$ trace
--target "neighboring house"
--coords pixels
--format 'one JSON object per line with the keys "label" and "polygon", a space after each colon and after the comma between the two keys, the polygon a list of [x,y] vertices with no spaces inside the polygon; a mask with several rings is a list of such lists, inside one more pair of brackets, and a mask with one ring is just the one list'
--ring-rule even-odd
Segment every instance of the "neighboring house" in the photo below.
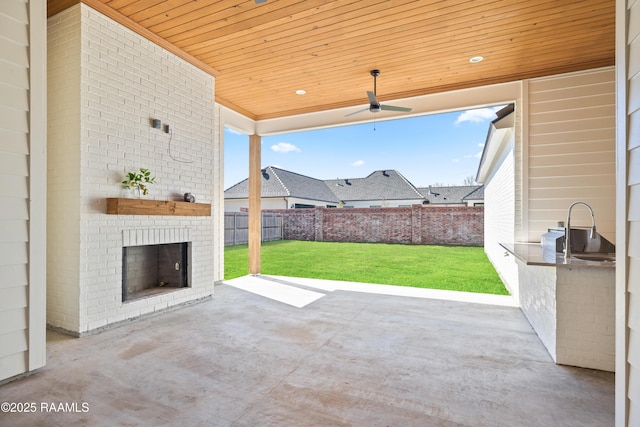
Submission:
{"label": "neighboring house", "polygon": [[347,208],[378,207],[391,207],[410,206],[414,204],[424,204],[424,196],[403,176],[395,170],[378,170],[363,178],[356,178],[329,180],[324,181],[342,203],[342,207]]}
{"label": "neighboring house", "polygon": [[[443,187],[431,187],[431,194],[428,188],[417,188],[396,170],[390,169],[376,171],[363,178],[329,179],[324,181],[270,166],[262,170],[262,198],[261,209],[287,209],[320,207],[335,208],[375,208],[433,204],[439,206],[480,206],[484,205],[482,186],[478,185]],[[246,211],[249,205],[249,180],[246,179],[228,188],[224,193],[224,204],[225,212]]]}
{"label": "neighboring house", "polygon": [[[437,194],[428,195],[428,189],[418,189],[396,170],[383,170],[375,171],[366,177],[329,180],[321,180],[270,166],[262,170],[261,197],[261,209],[284,209],[317,207],[346,208],[402,207],[418,204],[425,205],[430,203],[441,206],[478,206],[483,204],[482,186],[437,187]],[[248,210],[248,178],[229,188],[225,192],[225,212],[231,212]]]}
{"label": "neighboring house", "polygon": [[484,186],[482,185],[477,186],[477,188],[463,198],[463,200],[467,206],[484,206]]}
{"label": "neighboring house", "polygon": [[[324,181],[270,166],[262,170],[261,195],[261,209],[282,209],[319,207],[337,207],[340,201],[329,188]],[[248,206],[248,178],[228,188],[224,193],[225,201],[225,211],[229,212],[246,210]]]}
{"label": "neighboring house", "polygon": [[440,186],[420,187],[418,190],[430,205],[445,206],[484,206],[484,192],[482,184],[472,186]]}

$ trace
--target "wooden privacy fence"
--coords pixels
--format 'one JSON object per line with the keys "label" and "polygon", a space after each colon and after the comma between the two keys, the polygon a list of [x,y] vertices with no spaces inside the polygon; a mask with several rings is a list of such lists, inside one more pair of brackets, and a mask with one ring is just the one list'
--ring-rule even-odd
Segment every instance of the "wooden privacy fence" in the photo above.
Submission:
{"label": "wooden privacy fence", "polygon": [[[244,212],[225,212],[224,219],[224,242],[225,246],[244,244],[248,244],[248,213]],[[270,213],[262,212],[262,241],[283,240],[283,215],[278,213]]]}

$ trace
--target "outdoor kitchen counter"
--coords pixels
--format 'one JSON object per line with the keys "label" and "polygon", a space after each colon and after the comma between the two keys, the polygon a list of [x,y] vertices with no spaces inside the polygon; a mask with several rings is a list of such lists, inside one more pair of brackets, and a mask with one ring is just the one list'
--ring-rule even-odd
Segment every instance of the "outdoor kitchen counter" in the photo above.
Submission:
{"label": "outdoor kitchen counter", "polygon": [[589,261],[576,259],[564,260],[563,254],[545,253],[539,243],[518,243],[516,244],[500,244],[515,260],[517,268],[517,288],[513,290],[522,311],[555,362],[561,364],[610,371],[615,370],[615,262],[607,261]]}
{"label": "outdoor kitchen counter", "polygon": [[548,251],[543,251],[543,246],[539,243],[517,243],[513,244],[507,243],[500,243],[501,246],[523,263],[527,265],[565,267],[581,267],[598,268],[615,269],[615,261],[602,261],[582,260],[573,257],[566,261],[563,253],[559,253]]}

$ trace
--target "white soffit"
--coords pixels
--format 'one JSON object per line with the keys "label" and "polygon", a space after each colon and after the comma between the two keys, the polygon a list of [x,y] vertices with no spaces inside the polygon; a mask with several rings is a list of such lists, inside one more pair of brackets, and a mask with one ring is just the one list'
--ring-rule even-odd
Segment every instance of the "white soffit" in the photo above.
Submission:
{"label": "white soffit", "polygon": [[481,183],[485,182],[508,141],[510,140],[513,133],[515,123],[514,118],[515,114],[511,113],[496,122],[492,122],[485,144],[479,166],[476,178],[476,182]]}
{"label": "white soffit", "polygon": [[255,122],[255,130],[258,135],[266,136],[271,135],[364,123],[405,118],[498,105],[512,103],[521,95],[521,81],[512,82],[448,92],[427,95],[416,97],[382,101],[385,103],[413,108],[410,114],[387,111],[376,113],[364,112],[356,116],[346,117],[346,115],[366,106],[366,98],[363,105],[287,117],[263,120]]}

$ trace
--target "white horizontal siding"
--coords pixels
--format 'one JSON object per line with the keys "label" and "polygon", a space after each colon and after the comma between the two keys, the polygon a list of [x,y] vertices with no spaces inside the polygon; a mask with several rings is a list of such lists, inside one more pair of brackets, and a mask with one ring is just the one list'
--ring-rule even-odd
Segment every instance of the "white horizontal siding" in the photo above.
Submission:
{"label": "white horizontal siding", "polygon": [[0,4],[0,100],[0,208],[0,381],[42,366],[45,359],[44,346],[44,283],[42,279],[44,270],[44,205],[45,149],[45,57],[46,2],[42,0],[2,0]]}
{"label": "white horizontal siding", "polygon": [[[621,76],[629,80],[628,91],[624,90],[625,86],[621,80],[619,96],[620,111],[624,113],[618,123],[622,137],[618,144],[619,158],[621,164],[617,190],[621,204],[620,208],[626,211],[617,216],[621,223],[618,229],[622,236],[621,260],[617,272],[617,289],[618,304],[617,321],[623,323],[617,326],[617,350],[616,426],[633,426],[640,425],[640,3],[636,0],[625,1],[630,10],[618,9],[617,19],[618,33],[626,34],[627,40],[618,45],[622,72]],[[624,131],[625,123],[629,124],[625,135]]]}
{"label": "white horizontal siding", "polygon": [[[565,221],[568,207],[577,200],[582,200],[593,207],[599,232],[615,243],[615,129],[615,77],[613,68],[601,69],[531,80],[529,84],[528,137],[528,237],[528,241],[539,241],[542,234],[560,221]],[[586,209],[576,208],[572,213],[572,225],[591,225],[591,220]]]}
{"label": "white horizontal siding", "polygon": [[[27,286],[18,286],[16,287],[4,288],[0,288],[0,311],[8,311],[13,310],[17,308],[24,308],[28,306],[28,301]],[[14,329],[20,331],[19,327]]]}
{"label": "white horizontal siding", "polygon": [[28,324],[27,320],[27,310],[24,308],[15,308],[17,309],[7,310],[0,312],[0,336],[12,332],[16,329],[26,329]]}
{"label": "white horizontal siding", "polygon": [[24,133],[14,132],[4,129],[0,128],[0,152],[5,153],[13,153],[28,154],[29,150],[28,145],[28,135]]}
{"label": "white horizontal siding", "polygon": [[28,286],[28,269],[26,265],[22,264],[13,264],[5,266],[0,265],[0,278],[3,278],[0,281],[0,289],[5,288],[20,286]]}
{"label": "white horizontal siding", "polygon": [[25,203],[15,203],[15,200],[12,198],[4,197],[0,196],[0,206],[2,206],[2,209],[0,209],[0,221],[8,219],[12,220],[17,219],[28,219],[29,217],[28,205]]}
{"label": "white horizontal siding", "polygon": [[[27,284],[22,282],[19,271],[28,265],[28,220],[24,215],[28,210],[28,157],[23,145],[28,136],[28,90],[18,84],[13,74],[28,76],[28,67],[27,6],[24,2],[8,1],[0,9],[0,52],[2,52],[3,66],[0,70],[0,128],[3,138],[0,154],[0,200],[4,201],[0,222],[0,268],[2,272],[0,288],[0,319],[6,321],[0,330],[0,380],[21,372],[11,372],[20,365],[13,362],[13,368],[7,368],[5,359],[15,357],[25,360],[24,353],[27,349],[27,322],[13,322],[16,310],[24,310],[27,305]],[[22,145],[22,149],[13,147]],[[9,64],[5,69],[4,62]]]}
{"label": "white horizontal siding", "polygon": [[514,183],[515,187],[514,194],[514,202],[515,206],[514,213],[514,241],[520,242],[527,241],[528,232],[527,234],[528,219],[527,215],[528,203],[528,192],[526,183],[528,180],[527,170],[528,166],[528,155],[529,151],[528,142],[528,113],[527,113],[529,101],[529,80],[524,80],[521,84],[521,91],[519,99],[516,101],[514,137]]}
{"label": "white horizontal siding", "polygon": [[0,349],[0,359],[12,355],[26,352],[28,348],[27,341],[27,335],[21,330],[16,330],[0,335],[0,341],[4,344]]}
{"label": "white horizontal siding", "polygon": [[[16,352],[18,353],[11,354],[1,358],[2,362],[2,377],[9,378],[15,376],[28,371],[29,370],[26,357],[25,358],[24,352]],[[3,336],[0,336],[0,340],[4,340]]]}

